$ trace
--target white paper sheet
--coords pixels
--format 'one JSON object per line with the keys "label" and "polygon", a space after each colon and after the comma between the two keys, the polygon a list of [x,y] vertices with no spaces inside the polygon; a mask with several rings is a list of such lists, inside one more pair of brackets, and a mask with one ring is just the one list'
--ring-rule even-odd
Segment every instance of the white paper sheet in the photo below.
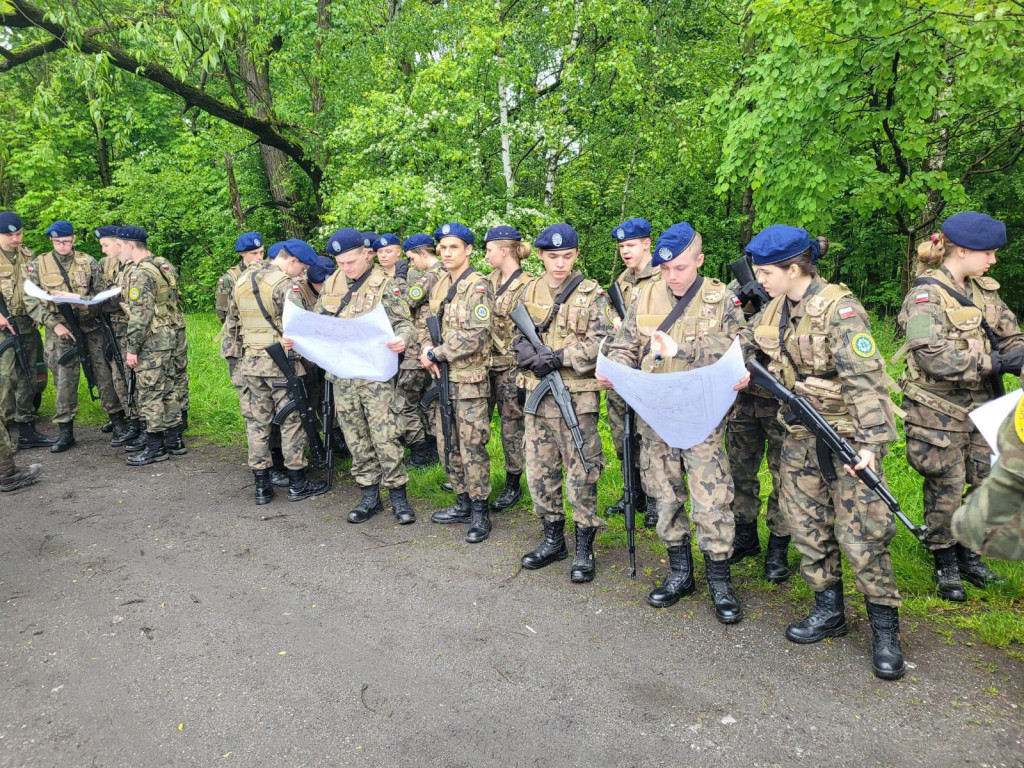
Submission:
{"label": "white paper sheet", "polygon": [[385,343],[396,337],[383,306],[378,304],[371,312],[356,318],[339,318],[307,311],[286,300],[283,313],[283,333],[294,341],[294,351],[337,377],[345,379],[360,379],[382,382],[391,379],[398,371],[398,355],[386,347]]}
{"label": "white paper sheet", "polygon": [[721,359],[711,365],[689,371],[672,373],[650,373],[630,368],[610,360],[601,353],[598,358],[596,372],[612,381],[615,390],[655,431],[669,446],[682,449],[690,448],[704,441],[722,421],[735,401],[737,393],[733,389],[746,372],[739,340],[736,339]]}
{"label": "white paper sheet", "polygon": [[990,446],[993,453],[992,460],[993,465],[998,456],[997,439],[999,428],[1008,415],[1015,409],[1024,392],[1024,390],[1016,390],[1001,397],[986,403],[971,411],[969,416]]}
{"label": "white paper sheet", "polygon": [[114,287],[100,293],[91,299],[87,299],[60,297],[53,296],[42,289],[34,283],[26,279],[24,283],[24,289],[25,293],[39,300],[57,303],[64,303],[82,306],[91,306],[103,303],[108,300],[121,294],[121,287]]}

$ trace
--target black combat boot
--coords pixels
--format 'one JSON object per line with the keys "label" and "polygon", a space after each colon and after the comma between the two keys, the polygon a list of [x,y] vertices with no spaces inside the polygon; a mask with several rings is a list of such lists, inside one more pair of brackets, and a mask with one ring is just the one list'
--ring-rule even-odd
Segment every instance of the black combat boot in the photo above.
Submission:
{"label": "black combat boot", "polygon": [[406,486],[389,489],[389,497],[393,512],[399,525],[405,525],[415,523],[415,514],[408,501],[406,491]]}
{"label": "black combat boot", "polygon": [[272,485],[279,487],[288,487],[290,483],[287,470],[284,464],[283,454],[280,446],[272,446],[270,450],[271,454],[272,466],[269,471],[269,475]]}
{"label": "black combat boot", "polygon": [[984,588],[992,584],[1001,584],[1006,582],[1005,578],[994,572],[981,560],[980,556],[961,544],[957,544],[956,547],[958,564],[961,577],[976,587]]}
{"label": "black combat boot", "polygon": [[123,450],[128,453],[141,451],[146,447],[147,443],[146,439],[147,427],[146,421],[140,421],[136,422],[138,426],[138,435],[133,439],[123,445]]}
{"label": "black combat boot", "polygon": [[111,425],[113,425],[112,430],[112,435],[110,443],[114,448],[114,441],[127,435],[131,432],[131,426],[123,411],[120,411],[109,415]]}
{"label": "black combat boot", "polygon": [[496,511],[502,511],[515,505],[522,497],[521,481],[522,473],[517,473],[507,472],[504,487],[502,491],[492,504],[492,508]]}
{"label": "black combat boot", "polygon": [[180,422],[178,425],[167,430],[165,434],[165,443],[167,451],[172,455],[186,455],[188,451],[184,444],[182,433],[183,427]]}
{"label": "black combat boot", "polygon": [[289,482],[288,501],[300,501],[310,497],[320,495],[327,492],[327,482],[317,482],[309,480],[306,476],[306,468],[294,470],[288,469]]}
{"label": "black combat boot", "polygon": [[436,511],[431,517],[431,522],[442,524],[457,524],[470,522],[472,516],[471,501],[468,493],[461,493],[456,496],[455,503],[451,506],[442,510]]}
{"label": "black combat boot", "polygon": [[593,542],[598,529],[591,527],[582,527],[577,524],[576,529],[576,546],[570,574],[572,583],[584,583],[592,581],[596,574],[596,565],[593,547]]}
{"label": "black combat boot", "polygon": [[960,575],[955,548],[951,546],[946,548],[933,551],[935,566],[933,577],[937,585],[939,597],[952,602],[966,602],[967,596]]}
{"label": "black combat boot", "polygon": [[668,553],[670,572],[661,585],[650,592],[646,601],[652,606],[658,608],[670,607],[678,602],[680,598],[692,594],[695,590],[695,583],[693,575],[693,558],[689,540],[677,546],[668,547]]}
{"label": "black combat boot", "polygon": [[338,460],[344,460],[352,455],[347,445],[342,431],[340,427],[335,426],[331,428],[330,433],[333,449],[334,458]]}
{"label": "black combat boot", "polygon": [[624,514],[625,508],[625,493],[623,493],[619,500],[605,508],[606,515],[619,515]]}
{"label": "black combat boot", "polygon": [[349,523],[357,524],[365,522],[383,509],[383,503],[381,499],[379,485],[361,487],[362,496],[359,502],[349,513],[347,518]]}
{"label": "black combat boot", "polygon": [[52,447],[56,442],[56,438],[51,438],[39,432],[36,428],[34,421],[28,421],[23,423],[19,424],[19,434],[17,444],[17,450],[39,447]]}
{"label": "black combat boot", "polygon": [[137,440],[142,432],[141,423],[139,420],[127,420],[128,429],[123,434],[114,436],[110,441],[111,447],[122,447]]}
{"label": "black combat boot", "polygon": [[164,461],[169,459],[171,456],[167,453],[164,441],[164,432],[146,432],[146,446],[144,450],[126,458],[126,463],[130,466],[145,466],[150,464]]}
{"label": "black combat boot", "polygon": [[782,583],[789,579],[791,572],[788,565],[788,550],[791,536],[779,536],[770,532],[763,570],[764,577],[769,581],[776,584]]}
{"label": "black combat boot", "polygon": [[881,679],[898,680],[904,676],[906,669],[901,643],[898,611],[895,607],[879,605],[866,601],[867,612],[873,636],[872,641],[874,674]]}
{"label": "black combat boot", "polygon": [[465,542],[473,544],[483,542],[488,538],[491,531],[491,523],[489,515],[489,505],[487,499],[471,501],[471,515],[470,526],[465,537]]}
{"label": "black combat boot", "polygon": [[270,481],[269,470],[264,469],[253,470],[255,485],[255,503],[259,505],[269,504],[274,496],[274,488]]}
{"label": "black combat boot", "polygon": [[431,452],[429,443],[426,439],[410,444],[410,455],[404,462],[406,467],[411,468],[421,469],[429,467],[437,463],[437,459],[436,452]]}
{"label": "black combat boot", "polygon": [[806,618],[787,627],[786,638],[793,642],[803,644],[815,643],[827,638],[844,636],[848,630],[844,611],[845,607],[841,581],[815,593],[815,604]]}
{"label": "black combat boot", "polygon": [[564,534],[565,521],[550,522],[546,519],[542,519],[544,534],[544,539],[538,547],[521,558],[522,567],[531,570],[543,568],[558,560],[565,559],[568,555]]}
{"label": "black combat boot", "polygon": [[101,426],[100,431],[105,434],[110,434],[113,430],[114,424],[112,419],[108,417],[108,422]]}
{"label": "black combat boot", "polygon": [[740,563],[743,559],[760,554],[761,550],[756,521],[752,523],[735,523],[734,552],[727,562],[731,565]]}
{"label": "black combat boot", "polygon": [[704,556],[709,593],[717,618],[721,623],[730,624],[739,622],[743,617],[741,605],[736,597],[731,581],[730,564],[725,560],[711,560],[706,553]]}
{"label": "black combat boot", "polygon": [[181,431],[183,432],[187,430],[189,425],[188,414],[188,408],[182,408],[181,411]]}
{"label": "black combat boot", "polygon": [[454,488],[451,482],[447,479],[442,482],[439,486],[441,490],[451,493],[454,492]]}
{"label": "black combat boot", "polygon": [[73,422],[59,423],[59,435],[56,441],[50,447],[50,451],[54,453],[64,452],[76,444],[73,428]]}
{"label": "black combat boot", "polygon": [[42,464],[36,463],[32,464],[26,468],[19,469],[12,458],[0,459],[0,492],[8,492],[33,484],[37,481],[43,470]]}

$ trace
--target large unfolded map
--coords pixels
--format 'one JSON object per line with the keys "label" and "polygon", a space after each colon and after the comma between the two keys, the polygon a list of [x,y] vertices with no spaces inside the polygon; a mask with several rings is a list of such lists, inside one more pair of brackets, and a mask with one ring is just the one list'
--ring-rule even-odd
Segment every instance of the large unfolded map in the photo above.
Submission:
{"label": "large unfolded map", "polygon": [[384,345],[396,337],[383,306],[379,304],[369,313],[355,318],[339,318],[307,311],[286,300],[283,313],[283,333],[293,340],[295,352],[335,376],[345,379],[360,379],[382,382],[391,379],[398,371],[398,355]]}

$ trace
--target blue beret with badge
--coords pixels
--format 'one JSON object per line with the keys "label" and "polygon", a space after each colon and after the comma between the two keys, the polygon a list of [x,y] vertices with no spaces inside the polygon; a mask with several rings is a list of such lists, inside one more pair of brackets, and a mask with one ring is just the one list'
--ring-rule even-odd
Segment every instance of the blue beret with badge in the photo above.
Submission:
{"label": "blue beret with badge", "polygon": [[48,227],[45,233],[48,238],[68,237],[74,235],[74,229],[71,223],[67,221],[61,220],[55,222]]}
{"label": "blue beret with badge", "polygon": [[4,211],[0,213],[0,233],[8,234],[16,232],[23,228],[23,223],[19,216],[14,211]]}
{"label": "blue beret with badge", "polygon": [[289,255],[293,256],[308,266],[313,266],[317,264],[318,260],[318,256],[315,251],[309,244],[302,240],[293,238],[282,242],[280,254]]}
{"label": "blue beret with badge", "polygon": [[534,247],[539,250],[560,250],[577,248],[579,241],[577,231],[567,223],[557,223],[543,230],[534,242]]}
{"label": "blue beret with badge", "polygon": [[444,224],[434,232],[434,238],[438,243],[445,237],[455,237],[470,245],[474,244],[474,236],[471,230],[463,224],[454,222]]}
{"label": "blue beret with badge", "polygon": [[116,236],[118,239],[131,241],[144,242],[148,241],[148,234],[141,228],[133,226],[122,226],[118,227]]}
{"label": "blue beret with badge", "polygon": [[986,214],[968,211],[956,214],[950,217],[943,222],[941,229],[946,238],[958,246],[971,250],[978,251],[996,250],[1005,246],[1007,240],[1006,227],[1005,223]]}
{"label": "blue beret with badge", "polygon": [[119,228],[115,225],[104,225],[97,228],[94,232],[95,237],[99,239],[108,237],[113,238],[117,236],[117,232]]}
{"label": "blue beret with badge", "polygon": [[237,239],[234,246],[235,251],[239,253],[260,248],[263,244],[262,236],[257,232],[246,232]]}
{"label": "blue beret with badge", "polygon": [[372,244],[377,238],[377,234],[373,231],[366,231],[361,233],[364,243],[363,242],[364,247],[368,248],[372,248]]}
{"label": "blue beret with badge", "polygon": [[372,243],[372,247],[375,252],[387,246],[400,244],[399,238],[395,235],[391,233],[386,233],[376,238]]}
{"label": "blue beret with badge", "polygon": [[674,259],[689,247],[696,235],[695,229],[686,221],[674,224],[664,231],[658,239],[652,258],[652,266],[656,266]]}
{"label": "blue beret with badge", "polygon": [[651,236],[651,223],[645,219],[641,218],[631,218],[620,224],[612,230],[612,236],[617,242],[621,242],[633,239],[648,238]]}
{"label": "blue beret with badge", "polygon": [[755,265],[770,265],[788,260],[810,249],[812,263],[817,263],[820,251],[817,239],[812,240],[805,229],[776,223],[766,228],[753,237],[744,250]]}
{"label": "blue beret with badge", "polygon": [[310,266],[307,272],[307,278],[312,283],[322,283],[337,270],[337,266],[335,261],[325,256],[318,256],[317,264]]}
{"label": "blue beret with badge", "polygon": [[334,232],[328,240],[326,249],[329,255],[333,256],[337,256],[348,251],[365,247],[365,242],[364,233],[352,228],[343,228]]}
{"label": "blue beret with badge", "polygon": [[489,229],[484,238],[484,243],[499,240],[504,240],[521,241],[522,237],[519,231],[513,227],[505,225],[502,225]]}
{"label": "blue beret with badge", "polygon": [[415,234],[406,239],[402,244],[403,250],[408,251],[419,248],[426,247],[433,247],[435,244],[434,238],[426,234]]}

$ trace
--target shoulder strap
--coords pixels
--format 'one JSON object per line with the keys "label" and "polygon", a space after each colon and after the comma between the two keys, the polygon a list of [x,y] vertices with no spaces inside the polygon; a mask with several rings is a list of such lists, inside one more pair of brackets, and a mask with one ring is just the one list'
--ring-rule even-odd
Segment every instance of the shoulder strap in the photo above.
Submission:
{"label": "shoulder strap", "polygon": [[498,289],[496,293],[496,297],[500,297],[507,291],[510,286],[522,273],[522,269],[517,269]]}
{"label": "shoulder strap", "polygon": [[[666,332],[671,328],[691,303],[703,284],[703,278],[698,275],[692,285],[681,297],[677,298],[674,306],[658,327],[656,331]],[[644,346],[644,357],[650,352],[650,339]]]}
{"label": "shoulder strap", "polygon": [[342,311],[348,306],[355,294],[369,278],[373,271],[372,267],[366,270],[362,276],[352,283],[345,295],[342,299],[337,309],[334,313],[335,317],[339,316]]}
{"label": "shoulder strap", "polygon": [[470,265],[459,277],[458,279],[454,280],[446,296],[442,301],[437,316],[439,319],[443,319],[446,306],[454,299],[457,289],[462,280],[463,280],[471,274],[476,273],[476,270]]}
{"label": "shoulder strap", "polygon": [[[967,307],[979,309],[976,304],[967,297],[945,283],[933,277],[919,277],[914,282],[914,287],[929,285],[934,285],[940,288],[963,307]],[[982,313],[981,320],[981,326],[986,335],[993,350],[998,350],[1001,341],[989,324]]]}
{"label": "shoulder strap", "polygon": [[541,325],[537,327],[537,332],[539,336],[543,335],[548,329],[564,303],[570,298],[572,294],[584,280],[584,275],[580,273],[570,280],[561,293],[556,298],[554,304],[547,317]]}
{"label": "shoulder strap", "polygon": [[281,330],[273,320],[264,303],[256,279],[256,275],[254,271],[250,276],[250,281],[256,303],[268,324],[280,335],[283,334]]}

